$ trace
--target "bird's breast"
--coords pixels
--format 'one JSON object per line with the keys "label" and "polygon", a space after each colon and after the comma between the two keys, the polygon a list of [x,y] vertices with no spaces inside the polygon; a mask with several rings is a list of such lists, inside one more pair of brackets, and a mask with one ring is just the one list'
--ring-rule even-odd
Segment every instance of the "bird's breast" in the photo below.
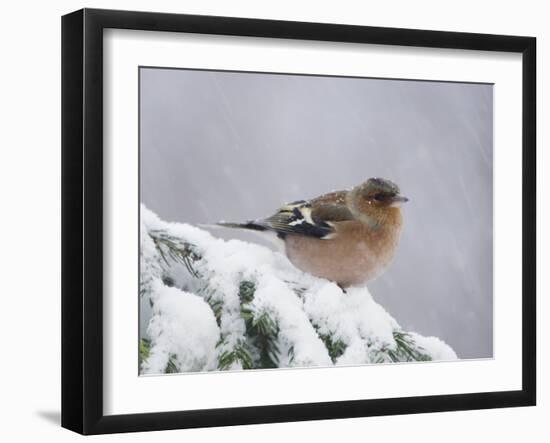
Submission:
{"label": "bird's breast", "polygon": [[298,268],[313,275],[331,280],[343,286],[361,285],[375,278],[387,267],[394,255],[399,239],[401,228],[401,222],[382,226],[377,229],[372,229],[363,223],[355,221],[338,223],[335,234],[331,239],[317,239],[309,237],[294,235],[289,235],[285,240],[285,251],[290,261]]}

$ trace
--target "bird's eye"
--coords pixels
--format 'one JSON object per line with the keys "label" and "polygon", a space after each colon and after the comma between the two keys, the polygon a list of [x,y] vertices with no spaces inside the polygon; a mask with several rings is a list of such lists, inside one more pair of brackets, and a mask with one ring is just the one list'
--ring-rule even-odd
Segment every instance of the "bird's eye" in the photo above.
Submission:
{"label": "bird's eye", "polygon": [[384,201],[386,199],[386,195],[382,193],[378,193],[374,195],[373,198],[378,201]]}

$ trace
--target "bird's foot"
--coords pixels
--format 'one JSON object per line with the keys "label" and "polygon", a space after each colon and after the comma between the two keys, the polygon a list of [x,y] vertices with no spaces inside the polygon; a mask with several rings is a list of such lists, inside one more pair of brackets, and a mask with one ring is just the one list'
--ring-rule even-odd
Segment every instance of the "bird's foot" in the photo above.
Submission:
{"label": "bird's foot", "polygon": [[341,290],[345,295],[347,292],[345,287],[340,284],[337,283],[337,285]]}

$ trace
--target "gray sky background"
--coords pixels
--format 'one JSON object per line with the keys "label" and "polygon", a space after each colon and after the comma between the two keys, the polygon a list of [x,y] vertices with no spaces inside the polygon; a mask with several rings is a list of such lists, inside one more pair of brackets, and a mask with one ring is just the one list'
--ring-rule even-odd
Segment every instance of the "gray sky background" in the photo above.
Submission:
{"label": "gray sky background", "polygon": [[[491,85],[198,71],[142,68],[140,88],[141,201],[165,220],[192,223],[208,223],[221,220],[240,221],[269,215],[284,202],[313,197],[332,190],[348,188],[374,176],[387,178],[397,183],[410,200],[404,207],[404,230],[395,260],[385,274],[368,285],[373,296],[407,330],[440,337],[453,347],[460,358],[491,357],[493,350],[492,242],[493,122],[493,89]],[[216,231],[216,235],[259,242],[255,235]]]}

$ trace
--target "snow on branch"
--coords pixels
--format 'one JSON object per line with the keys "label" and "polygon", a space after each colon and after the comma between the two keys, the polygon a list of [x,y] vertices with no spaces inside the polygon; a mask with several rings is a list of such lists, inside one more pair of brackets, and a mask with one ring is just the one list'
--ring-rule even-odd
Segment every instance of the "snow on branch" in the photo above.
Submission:
{"label": "snow on branch", "polygon": [[147,323],[146,334],[140,340],[140,373],[145,374],[286,367],[326,366],[457,359],[456,353],[437,337],[426,337],[402,330],[398,324],[372,297],[366,287],[349,288],[345,293],[334,283],[304,273],[292,266],[285,256],[262,246],[237,240],[227,241],[213,237],[210,233],[188,224],[166,223],[142,204],[141,208],[140,255],[140,302],[148,310],[142,310],[141,321]]}

